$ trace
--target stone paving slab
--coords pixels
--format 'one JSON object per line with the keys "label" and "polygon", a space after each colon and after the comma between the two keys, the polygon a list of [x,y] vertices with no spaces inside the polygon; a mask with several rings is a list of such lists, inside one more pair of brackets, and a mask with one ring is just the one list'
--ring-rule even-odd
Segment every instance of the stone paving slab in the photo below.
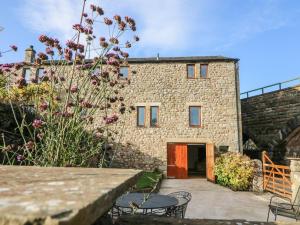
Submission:
{"label": "stone paving slab", "polygon": [[[268,193],[239,192],[235,192],[229,189],[213,183],[209,182],[205,179],[167,179],[163,180],[160,192],[162,194],[167,194],[172,192],[181,191],[181,190],[190,192],[192,195],[192,199],[188,206],[186,213],[186,218],[197,219],[219,219],[228,220],[237,219],[251,221],[266,221],[267,217],[269,200],[272,194]],[[278,217],[278,221],[296,221],[291,219],[279,216]],[[270,220],[274,221],[274,216],[270,214]]]}
{"label": "stone paving slab", "polygon": [[61,168],[39,167],[0,166],[0,225],[42,224],[51,225],[57,224],[88,225],[93,223],[102,215],[110,209],[114,201],[133,185],[134,185],[141,174],[139,170],[121,169],[78,168]]}
{"label": "stone paving slab", "polygon": [[179,219],[171,217],[167,217],[147,216],[125,216],[120,218],[116,221],[115,225],[276,225],[291,225],[296,223],[282,222],[268,222],[270,223],[257,221],[235,220],[228,220],[206,219]]}

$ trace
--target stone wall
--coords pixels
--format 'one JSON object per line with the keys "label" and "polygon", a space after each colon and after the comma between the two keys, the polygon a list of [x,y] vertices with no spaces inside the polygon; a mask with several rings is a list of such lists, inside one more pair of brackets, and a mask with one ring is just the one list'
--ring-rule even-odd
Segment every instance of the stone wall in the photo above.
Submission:
{"label": "stone wall", "polygon": [[[300,193],[297,195],[298,190],[300,186],[300,159],[291,159],[290,166],[291,172],[292,190],[292,199],[294,200],[298,200],[296,201],[297,203],[295,204],[299,204],[300,197]],[[298,197],[297,198],[297,199],[294,198]]]}
{"label": "stone wall", "polygon": [[[130,85],[125,88],[125,97],[126,105],[142,106],[146,107],[146,127],[137,127],[136,121],[137,119],[136,111],[132,114],[122,119],[119,130],[123,130],[122,143],[130,148],[125,147],[120,151],[118,151],[115,158],[115,166],[130,167],[134,167],[146,169],[152,169],[156,167],[166,171],[167,161],[167,143],[181,142],[182,143],[214,143],[217,148],[220,146],[229,146],[229,151],[239,151],[239,136],[240,114],[238,109],[239,103],[239,94],[237,93],[236,74],[235,62],[210,62],[208,65],[208,78],[187,79],[186,68],[186,63],[172,63],[159,62],[155,63],[130,63]],[[189,127],[189,106],[202,106],[202,127],[199,128]],[[158,127],[150,127],[150,106],[159,106],[159,112]],[[199,68],[201,62],[197,62],[195,67]]]}
{"label": "stone wall", "polygon": [[244,137],[249,138],[249,137],[260,147],[273,152],[273,160],[277,161],[284,158],[286,154],[285,141],[292,132],[295,129],[300,126],[300,86],[297,86],[289,88],[244,99],[241,99],[243,128]]}
{"label": "stone wall", "polygon": [[[114,162],[113,166],[125,168],[139,168],[147,170],[152,170],[156,167],[166,172],[167,162],[167,143],[214,143],[217,151],[219,146],[228,146],[230,151],[239,151],[241,148],[241,121],[239,91],[239,78],[237,65],[234,60],[198,61],[193,60],[192,62],[184,61],[172,61],[172,57],[169,62],[163,61],[145,62],[137,60],[129,61],[129,75],[130,85],[125,85],[125,88],[121,90],[121,94],[126,98],[124,102],[126,106],[146,106],[146,127],[137,127],[137,112],[122,115],[117,127],[118,133],[116,142],[121,142],[113,156]],[[189,106],[201,106],[202,112],[202,127],[189,127]],[[150,106],[158,106],[159,110],[158,127],[150,127]],[[193,79],[187,79],[187,70],[186,65],[190,63],[195,63],[196,67],[197,78]],[[208,71],[207,78],[199,78],[200,63],[208,64]],[[103,123],[103,113],[94,120],[99,122],[99,124]],[[127,80],[121,80],[118,82],[123,82],[127,84]],[[35,68],[31,74],[35,76]]]}

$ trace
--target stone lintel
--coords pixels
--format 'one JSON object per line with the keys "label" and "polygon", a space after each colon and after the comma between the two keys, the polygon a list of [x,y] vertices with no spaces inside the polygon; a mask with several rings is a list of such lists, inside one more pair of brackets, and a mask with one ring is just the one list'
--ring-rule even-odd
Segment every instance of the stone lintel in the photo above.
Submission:
{"label": "stone lintel", "polygon": [[15,224],[13,225],[34,224],[57,225],[61,224],[68,225],[89,225],[93,223],[111,208],[116,199],[134,185],[141,174],[140,170],[122,169],[77,168],[30,167],[14,166],[0,166],[0,225]]}

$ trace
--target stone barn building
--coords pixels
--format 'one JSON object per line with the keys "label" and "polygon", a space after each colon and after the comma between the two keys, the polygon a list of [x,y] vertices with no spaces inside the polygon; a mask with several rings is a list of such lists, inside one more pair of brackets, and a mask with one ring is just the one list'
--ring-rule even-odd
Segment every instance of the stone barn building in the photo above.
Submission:
{"label": "stone barn building", "polygon": [[[125,98],[126,105],[133,105],[137,108],[133,113],[121,119],[119,124],[122,131],[121,142],[124,147],[115,154],[114,167],[131,168],[137,168],[149,170],[157,168],[163,170],[168,177],[181,178],[187,178],[191,176],[205,176],[209,179],[214,179],[213,170],[215,153],[230,151],[238,152],[242,151],[242,132],[240,103],[238,59],[219,56],[205,57],[168,57],[146,58],[128,58],[128,66],[121,67],[121,74],[130,80],[130,84],[123,89],[122,93]],[[26,61],[32,61],[34,57],[34,49],[29,47],[26,51]],[[23,74],[26,76],[26,69]]]}

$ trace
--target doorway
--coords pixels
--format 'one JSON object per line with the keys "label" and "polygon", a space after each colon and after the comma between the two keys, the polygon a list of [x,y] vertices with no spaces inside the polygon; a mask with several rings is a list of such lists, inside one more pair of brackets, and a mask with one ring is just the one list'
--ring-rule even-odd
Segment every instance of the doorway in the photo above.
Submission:
{"label": "doorway", "polygon": [[201,177],[206,177],[206,148],[205,144],[189,144],[187,145],[188,159],[188,177],[196,177],[194,176]]}
{"label": "doorway", "polygon": [[170,178],[185,179],[190,177],[188,176],[203,176],[207,178],[207,180],[214,182],[215,181],[214,168],[214,161],[215,157],[214,152],[214,144],[210,143],[202,144],[175,143],[174,143],[167,143],[167,177]]}

